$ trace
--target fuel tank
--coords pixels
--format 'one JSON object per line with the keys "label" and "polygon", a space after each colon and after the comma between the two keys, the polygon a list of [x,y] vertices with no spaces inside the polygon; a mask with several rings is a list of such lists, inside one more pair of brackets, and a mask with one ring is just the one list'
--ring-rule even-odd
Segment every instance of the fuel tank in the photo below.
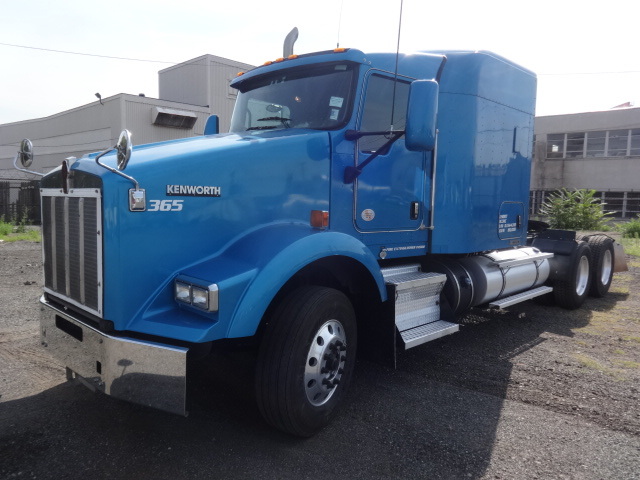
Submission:
{"label": "fuel tank", "polygon": [[455,313],[461,313],[472,307],[482,305],[501,298],[540,286],[545,283],[549,276],[550,271],[549,260],[553,255],[531,247],[501,250],[460,258],[446,257],[438,257],[428,260],[423,267],[423,271],[432,271],[447,274],[447,282],[443,291],[446,298]]}

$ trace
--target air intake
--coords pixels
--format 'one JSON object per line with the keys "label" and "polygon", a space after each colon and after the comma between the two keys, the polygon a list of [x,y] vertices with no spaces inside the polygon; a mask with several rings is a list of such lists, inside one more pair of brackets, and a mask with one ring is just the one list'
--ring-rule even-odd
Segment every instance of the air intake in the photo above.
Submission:
{"label": "air intake", "polygon": [[193,128],[198,118],[196,114],[192,112],[165,108],[161,107],[154,107],[152,110],[152,123],[155,125],[176,128],[189,129]]}

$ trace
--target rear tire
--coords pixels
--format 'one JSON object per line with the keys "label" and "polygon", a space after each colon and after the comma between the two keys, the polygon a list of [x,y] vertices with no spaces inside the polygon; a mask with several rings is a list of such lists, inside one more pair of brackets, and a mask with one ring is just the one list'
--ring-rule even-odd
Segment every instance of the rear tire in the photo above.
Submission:
{"label": "rear tire", "polygon": [[278,306],[266,325],[258,356],[255,382],[257,402],[262,415],[269,424],[285,432],[302,437],[312,436],[331,420],[350,383],[355,362],[356,344],[356,318],[349,299],[342,293],[334,289],[313,286],[301,288],[293,292]]}
{"label": "rear tire", "polygon": [[612,282],[614,266],[614,245],[612,239],[604,235],[596,235],[589,237],[588,242],[592,252],[591,264],[592,276],[592,280],[589,292],[590,296],[599,298],[605,296],[608,292]]}
{"label": "rear tire", "polygon": [[591,277],[591,248],[584,242],[580,242],[577,247],[571,255],[569,280],[563,281],[556,281],[553,286],[553,291],[556,304],[567,309],[577,309],[582,305],[589,292]]}

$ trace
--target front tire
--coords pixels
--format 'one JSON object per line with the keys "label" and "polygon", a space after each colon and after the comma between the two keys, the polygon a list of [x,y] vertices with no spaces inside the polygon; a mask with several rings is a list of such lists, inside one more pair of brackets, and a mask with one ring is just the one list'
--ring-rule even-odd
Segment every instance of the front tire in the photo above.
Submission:
{"label": "front tire", "polygon": [[350,383],[355,362],[356,344],[356,318],[349,299],[342,293],[334,289],[313,286],[301,288],[293,292],[277,307],[267,323],[259,351],[256,372],[256,395],[259,408],[266,421],[278,429],[297,436],[308,437],[316,433],[331,420]]}

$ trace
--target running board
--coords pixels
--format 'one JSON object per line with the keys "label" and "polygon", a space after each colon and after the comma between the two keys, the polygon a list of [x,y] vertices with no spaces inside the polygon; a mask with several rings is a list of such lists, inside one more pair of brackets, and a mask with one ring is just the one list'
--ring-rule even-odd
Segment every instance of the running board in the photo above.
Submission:
{"label": "running board", "polygon": [[553,288],[548,286],[542,286],[534,289],[523,292],[507,297],[500,299],[494,301],[489,303],[489,307],[495,309],[503,309],[511,306],[534,298],[540,296],[544,295],[553,291]]}

